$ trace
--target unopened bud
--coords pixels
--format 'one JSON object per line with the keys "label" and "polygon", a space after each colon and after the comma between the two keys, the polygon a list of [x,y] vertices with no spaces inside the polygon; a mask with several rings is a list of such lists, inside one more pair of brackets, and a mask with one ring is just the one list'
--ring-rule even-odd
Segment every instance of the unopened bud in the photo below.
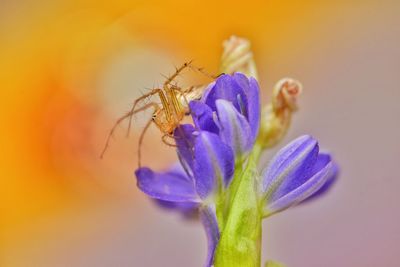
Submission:
{"label": "unopened bud", "polygon": [[250,41],[244,38],[237,37],[232,35],[230,38],[224,41],[223,45],[224,51],[221,60],[221,64],[220,69],[221,73],[231,74],[235,72],[240,72],[248,76],[255,77],[253,78],[258,79],[256,67],[251,49]]}
{"label": "unopened bud", "polygon": [[297,100],[302,91],[302,84],[296,80],[289,78],[284,78],[277,82],[273,89],[272,102],[262,109],[260,133],[258,139],[259,144],[264,148],[269,148],[277,144],[285,135],[290,125],[292,113],[298,109]]}
{"label": "unopened bud", "polygon": [[297,110],[297,100],[302,91],[302,86],[300,82],[296,80],[289,78],[284,78],[277,82],[273,90],[272,103],[274,110],[279,111],[279,110],[288,109],[291,111]]}

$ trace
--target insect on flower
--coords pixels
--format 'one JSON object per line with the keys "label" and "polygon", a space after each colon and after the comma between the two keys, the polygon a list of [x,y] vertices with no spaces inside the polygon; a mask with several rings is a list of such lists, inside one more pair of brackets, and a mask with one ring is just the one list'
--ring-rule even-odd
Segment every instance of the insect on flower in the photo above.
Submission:
{"label": "insect on flower", "polygon": [[[127,135],[128,136],[130,131],[133,115],[153,107],[152,117],[146,123],[139,137],[138,158],[138,165],[141,166],[141,147],[145,133],[150,126],[152,122],[156,125],[163,135],[162,138],[163,143],[169,146],[175,146],[175,144],[167,141],[167,138],[174,140],[173,132],[179,126],[184,117],[190,114],[189,102],[193,100],[197,100],[201,98],[206,87],[205,85],[191,86],[187,88],[181,88],[174,80],[186,69],[191,69],[213,79],[218,77],[207,73],[201,68],[195,67],[190,61],[183,64],[181,67],[177,68],[174,74],[166,78],[162,88],[154,88],[148,93],[136,99],[130,111],[119,118],[117,120],[109,132],[107,139],[100,157],[102,158],[108,147],[110,140],[119,124],[128,119],[129,121]],[[157,95],[160,102],[152,101],[141,106],[140,105],[147,99],[153,95]]]}

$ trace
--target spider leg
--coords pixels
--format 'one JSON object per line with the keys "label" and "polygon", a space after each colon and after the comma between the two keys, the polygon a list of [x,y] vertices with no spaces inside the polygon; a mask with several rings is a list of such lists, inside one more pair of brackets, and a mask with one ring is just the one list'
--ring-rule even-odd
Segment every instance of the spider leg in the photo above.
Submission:
{"label": "spider leg", "polygon": [[[172,134],[168,134],[168,133],[163,135],[162,138],[163,143],[169,146],[173,147],[177,147],[176,141],[174,140],[179,139],[184,139],[184,140],[189,147],[193,148],[193,144],[186,138],[180,138],[184,136],[184,134],[180,126],[179,126],[175,129],[180,132],[180,136],[175,136]],[[173,144],[167,141],[167,138],[169,138],[173,140],[174,142]]]}
{"label": "spider leg", "polygon": [[181,72],[185,69],[191,66],[192,61],[187,61],[189,62],[185,62],[183,65],[176,69],[175,73],[168,78],[164,83],[163,86],[163,88],[168,88],[168,87]]}
{"label": "spider leg", "polygon": [[135,114],[139,112],[147,109],[151,107],[152,107],[157,110],[158,106],[156,103],[152,102],[136,110],[132,110],[126,114],[117,119],[110,131],[107,137],[106,142],[100,156],[100,158],[103,158],[104,154],[106,151],[109,145],[110,140],[114,133],[114,132],[119,124],[123,122],[125,119],[130,118]]}
{"label": "spider leg", "polygon": [[209,78],[214,79],[218,78],[221,75],[215,75],[211,74],[206,71],[205,71],[203,67],[198,67],[192,64],[189,64],[188,67],[193,70],[198,72]]}
{"label": "spider leg", "polygon": [[[186,90],[183,90],[182,92],[181,88],[177,87],[171,87],[171,91],[175,92],[176,103],[177,102],[179,103],[179,100],[176,98],[179,96],[181,96],[186,105],[187,109],[184,107],[183,108],[181,104],[179,104],[180,108],[181,112],[184,112],[185,115],[189,115],[190,114],[189,103],[190,102],[185,93]],[[187,110],[189,110],[189,114],[187,111]],[[190,87],[189,89],[191,89]]]}
{"label": "spider leg", "polygon": [[163,98],[164,100],[164,95],[161,89],[157,88],[158,89],[154,89],[150,92],[142,96],[135,100],[131,109],[129,113],[127,113],[131,115],[127,116],[128,118],[129,116],[129,120],[127,132],[126,136],[128,137],[129,136],[132,122],[132,116],[137,112],[134,112],[137,104],[139,103],[148,97],[153,96],[151,95],[159,94],[160,98],[164,104]]}
{"label": "spider leg", "polygon": [[[178,93],[178,95],[183,97],[184,100],[186,105],[189,105],[189,101],[190,102],[186,96],[186,92],[190,90],[181,90],[181,88],[177,87],[173,87],[170,89]],[[189,89],[190,89],[193,87],[191,86]]]}
{"label": "spider leg", "polygon": [[176,140],[174,139],[175,137],[173,135],[169,134],[164,134],[162,137],[162,142],[167,145],[171,147],[177,147],[176,143],[171,143],[167,141],[167,138],[172,138],[170,139]]}

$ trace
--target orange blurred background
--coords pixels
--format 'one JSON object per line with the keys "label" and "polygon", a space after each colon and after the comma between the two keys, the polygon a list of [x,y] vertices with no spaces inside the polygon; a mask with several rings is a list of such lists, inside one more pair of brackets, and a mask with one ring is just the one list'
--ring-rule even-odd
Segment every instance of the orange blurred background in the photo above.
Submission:
{"label": "orange blurred background", "polygon": [[[217,73],[222,41],[233,34],[250,38],[259,71],[264,104],[274,82],[285,76],[293,76],[303,82],[306,89],[286,142],[302,133],[311,133],[321,141],[321,147],[331,149],[343,169],[339,182],[326,198],[281,214],[264,223],[264,259],[273,258],[294,266],[398,266],[397,249],[400,243],[398,196],[399,176],[396,167],[400,154],[399,104],[400,90],[397,80],[400,66],[400,2],[396,1],[196,1],[115,1],[105,4],[94,1],[41,1],[19,0],[0,2],[0,95],[1,99],[0,180],[0,266],[201,266],[206,252],[205,238],[200,225],[194,222],[184,222],[178,216],[161,211],[136,188],[133,172],[136,167],[137,140],[144,121],[138,116],[134,133],[129,139],[125,138],[125,128],[121,127],[102,161],[99,156],[107,134],[115,119],[129,109],[132,101],[148,88],[161,84],[164,78],[159,73],[170,74],[174,67],[191,59],[211,72]],[[144,146],[144,162],[154,168],[163,168],[175,160],[174,152],[162,145],[158,131],[153,128],[147,136]]]}

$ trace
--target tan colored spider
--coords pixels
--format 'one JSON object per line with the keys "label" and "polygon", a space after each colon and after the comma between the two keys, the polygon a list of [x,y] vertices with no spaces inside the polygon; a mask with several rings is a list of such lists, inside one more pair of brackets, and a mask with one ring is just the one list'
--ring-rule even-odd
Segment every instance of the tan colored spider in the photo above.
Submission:
{"label": "tan colored spider", "polygon": [[[100,157],[102,158],[108,147],[111,138],[118,125],[127,119],[129,120],[127,135],[129,135],[133,115],[137,113],[141,112],[150,108],[154,109],[151,119],[148,120],[141,133],[139,138],[138,155],[138,165],[141,166],[141,148],[145,134],[152,122],[156,125],[163,134],[162,141],[169,146],[176,146],[167,141],[167,138],[173,138],[174,131],[179,125],[186,115],[190,115],[189,102],[193,100],[197,100],[201,98],[206,87],[206,85],[194,86],[184,89],[173,83],[174,81],[183,70],[188,68],[197,71],[215,80],[216,77],[207,73],[201,68],[193,66],[191,61],[183,64],[181,67],[177,68],[174,74],[167,78],[162,87],[153,89],[148,93],[136,99],[130,111],[122,117],[118,118],[108,135],[107,139]],[[153,95],[157,95],[161,103],[158,103],[153,101],[138,108],[138,105]]]}

